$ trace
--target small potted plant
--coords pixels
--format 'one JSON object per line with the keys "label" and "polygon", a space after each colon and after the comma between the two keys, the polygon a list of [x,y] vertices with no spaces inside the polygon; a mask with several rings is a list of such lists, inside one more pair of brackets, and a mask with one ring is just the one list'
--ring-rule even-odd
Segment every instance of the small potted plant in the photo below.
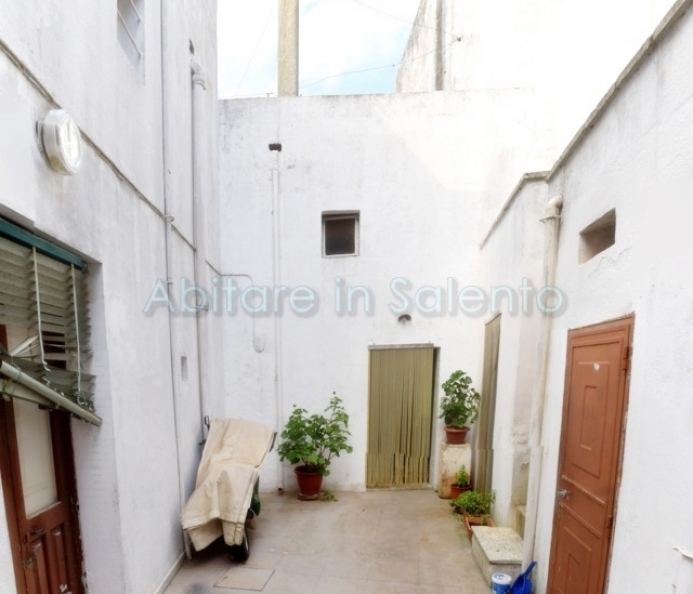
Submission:
{"label": "small potted plant", "polygon": [[472,533],[471,527],[475,525],[480,526],[494,526],[490,513],[492,505],[495,500],[495,491],[482,492],[473,490],[468,490],[449,502],[455,512],[463,515],[466,528],[471,539]]}
{"label": "small potted plant", "polygon": [[465,465],[462,465],[456,474],[454,481],[451,485],[451,498],[455,499],[461,495],[464,492],[471,490],[470,477]]}
{"label": "small potted plant", "polygon": [[440,405],[441,411],[440,418],[444,419],[447,442],[451,444],[460,444],[464,443],[469,428],[466,423],[473,423],[478,417],[480,398],[480,394],[471,386],[472,380],[463,370],[457,370],[452,373],[447,381],[442,384],[442,388],[445,394],[441,399]]}
{"label": "small potted plant", "polygon": [[292,464],[300,464],[295,468],[299,489],[299,500],[319,500],[323,476],[330,475],[329,466],[332,459],[343,451],[350,453],[354,450],[347,442],[349,417],[343,406],[341,398],[334,395],[325,411],[326,415],[316,414],[309,415],[306,410],[295,406],[281,434],[282,442],[277,449],[281,460],[287,460]]}

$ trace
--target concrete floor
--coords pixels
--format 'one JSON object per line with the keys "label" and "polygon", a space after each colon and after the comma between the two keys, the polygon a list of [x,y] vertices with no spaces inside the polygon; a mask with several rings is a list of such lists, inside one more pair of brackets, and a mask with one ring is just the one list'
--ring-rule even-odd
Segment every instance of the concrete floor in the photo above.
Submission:
{"label": "concrete floor", "polygon": [[381,490],[362,493],[337,493],[337,502],[303,502],[296,499],[295,494],[262,494],[262,511],[250,533],[250,559],[244,564],[235,564],[224,547],[215,545],[195,555],[192,561],[185,563],[164,594],[238,594],[259,592],[285,594],[487,594],[492,590],[484,581],[471,555],[471,546],[463,525],[451,511],[447,501],[439,499],[432,490]]}

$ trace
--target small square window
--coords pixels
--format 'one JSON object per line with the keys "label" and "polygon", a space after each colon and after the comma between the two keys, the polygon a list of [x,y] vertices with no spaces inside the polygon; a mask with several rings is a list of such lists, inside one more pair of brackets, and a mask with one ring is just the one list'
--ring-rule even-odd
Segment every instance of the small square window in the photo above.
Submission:
{"label": "small square window", "polygon": [[341,212],[339,213],[323,213],[322,217],[323,229],[323,256],[357,255],[358,251],[358,230],[359,212]]}
{"label": "small square window", "polygon": [[578,262],[582,264],[588,261],[611,246],[615,244],[616,222],[616,210],[612,209],[581,231],[578,256]]}

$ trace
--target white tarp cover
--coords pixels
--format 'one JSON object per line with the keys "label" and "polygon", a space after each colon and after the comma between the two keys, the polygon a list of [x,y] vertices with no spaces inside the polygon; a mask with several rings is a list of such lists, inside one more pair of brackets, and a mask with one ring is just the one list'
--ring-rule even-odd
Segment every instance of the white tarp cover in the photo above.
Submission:
{"label": "white tarp cover", "polygon": [[195,489],[183,508],[181,522],[197,551],[204,549],[223,534],[226,545],[237,545],[242,543],[247,511],[250,506],[254,485],[265,457],[272,444],[274,428],[259,423],[238,419],[213,419],[198,470]]}

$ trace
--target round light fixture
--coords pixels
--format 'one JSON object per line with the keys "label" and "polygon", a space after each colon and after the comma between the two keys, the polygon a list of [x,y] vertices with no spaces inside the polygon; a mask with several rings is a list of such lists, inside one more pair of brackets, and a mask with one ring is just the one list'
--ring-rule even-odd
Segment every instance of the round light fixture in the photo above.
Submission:
{"label": "round light fixture", "polygon": [[63,109],[55,109],[48,112],[40,123],[39,132],[44,151],[52,169],[59,173],[68,175],[77,173],[81,167],[82,153],[81,134],[76,122]]}

